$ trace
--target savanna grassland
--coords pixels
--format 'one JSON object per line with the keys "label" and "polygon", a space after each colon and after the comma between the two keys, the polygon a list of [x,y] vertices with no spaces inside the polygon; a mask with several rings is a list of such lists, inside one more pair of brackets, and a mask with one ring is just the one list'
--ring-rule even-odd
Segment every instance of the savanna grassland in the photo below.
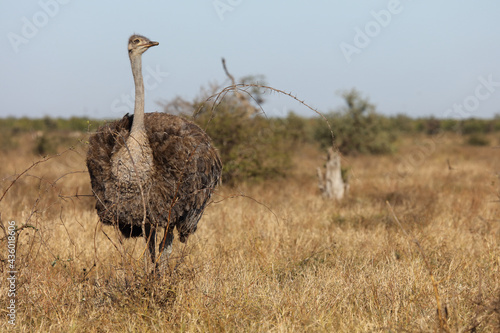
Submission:
{"label": "savanna grassland", "polygon": [[[144,239],[122,240],[114,228],[99,224],[85,164],[88,132],[73,131],[60,139],[56,150],[47,154],[36,149],[40,143],[40,132],[20,133],[3,146],[0,161],[0,213],[4,231],[0,231],[1,282],[0,287],[1,313],[0,330],[12,329],[24,332],[427,332],[438,331],[461,332],[500,332],[500,225],[499,178],[500,164],[498,135],[488,135],[489,145],[464,145],[464,138],[455,134],[435,136],[408,135],[398,138],[396,151],[388,155],[344,155],[342,163],[350,172],[350,191],[341,203],[323,199],[317,189],[316,168],[324,163],[324,152],[312,143],[301,143],[293,147],[292,164],[285,176],[264,181],[244,182],[219,187],[199,224],[198,230],[185,245],[175,240],[169,269],[161,278],[144,274]],[[8,221],[16,222],[15,297],[9,297],[8,237]],[[7,304],[15,298],[15,326],[9,324]]]}

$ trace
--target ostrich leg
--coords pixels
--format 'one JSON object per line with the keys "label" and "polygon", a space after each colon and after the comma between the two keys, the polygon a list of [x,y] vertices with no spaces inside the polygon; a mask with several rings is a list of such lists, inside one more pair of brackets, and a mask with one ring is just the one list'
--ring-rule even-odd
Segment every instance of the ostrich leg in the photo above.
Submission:
{"label": "ostrich leg", "polygon": [[149,251],[150,256],[148,259],[148,256],[144,254],[145,268],[146,273],[149,273],[149,266],[151,262],[155,263],[156,256],[155,252],[156,242],[156,229],[148,224],[144,225],[143,226],[143,233],[145,240],[146,245]]}
{"label": "ostrich leg", "polygon": [[159,267],[160,271],[164,271],[169,257],[172,252],[172,244],[174,236],[173,235],[173,228],[167,227],[165,230],[164,236],[161,242],[160,241],[159,249],[160,257],[158,262],[157,263],[157,267]]}

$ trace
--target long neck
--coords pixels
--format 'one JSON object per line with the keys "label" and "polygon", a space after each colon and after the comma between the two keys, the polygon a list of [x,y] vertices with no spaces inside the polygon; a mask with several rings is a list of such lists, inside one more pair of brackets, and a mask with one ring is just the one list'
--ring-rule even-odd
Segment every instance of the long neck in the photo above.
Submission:
{"label": "long neck", "polygon": [[134,117],[132,126],[131,133],[143,132],[145,131],[144,118],[144,85],[143,81],[142,70],[141,55],[132,55],[130,58],[132,69],[133,76],[135,84],[135,98]]}

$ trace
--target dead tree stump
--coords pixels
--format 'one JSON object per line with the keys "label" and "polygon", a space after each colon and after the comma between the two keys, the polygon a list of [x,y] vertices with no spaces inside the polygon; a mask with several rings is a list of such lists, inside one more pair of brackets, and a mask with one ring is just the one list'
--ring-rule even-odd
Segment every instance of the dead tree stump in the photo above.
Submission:
{"label": "dead tree stump", "polygon": [[332,148],[330,147],[327,154],[327,160],[325,168],[325,176],[319,167],[317,169],[318,180],[319,182],[318,186],[321,192],[323,197],[330,199],[340,200],[344,197],[346,186],[342,178],[341,167],[341,161],[340,154]]}

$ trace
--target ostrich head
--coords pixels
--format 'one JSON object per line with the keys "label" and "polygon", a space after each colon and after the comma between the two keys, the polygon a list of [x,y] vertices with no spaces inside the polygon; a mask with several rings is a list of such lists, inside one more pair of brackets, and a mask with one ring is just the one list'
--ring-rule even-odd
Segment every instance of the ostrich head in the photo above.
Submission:
{"label": "ostrich head", "polygon": [[135,98],[134,117],[131,132],[136,133],[145,131],[144,122],[144,85],[142,73],[141,55],[150,47],[158,45],[159,43],[155,41],[151,41],[146,37],[139,35],[132,35],[129,39],[128,47],[129,57],[131,64],[135,85]]}
{"label": "ostrich head", "polygon": [[133,35],[129,38],[128,47],[129,56],[139,56],[143,53],[150,47],[158,45],[159,43],[155,41],[151,41],[147,38],[143,36],[139,35]]}

